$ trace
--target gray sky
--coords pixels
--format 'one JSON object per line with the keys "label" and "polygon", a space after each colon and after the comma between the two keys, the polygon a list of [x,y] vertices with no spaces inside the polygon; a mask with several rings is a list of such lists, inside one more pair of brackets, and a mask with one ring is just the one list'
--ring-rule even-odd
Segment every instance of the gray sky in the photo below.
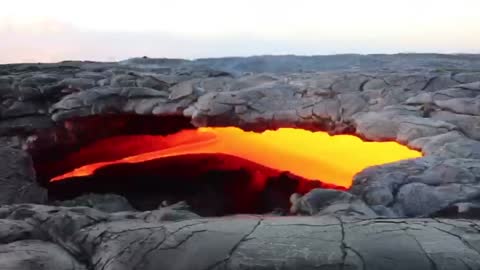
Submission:
{"label": "gray sky", "polygon": [[0,63],[23,62],[48,62],[68,59],[91,60],[119,60],[136,56],[194,58],[204,57],[241,56],[265,54],[293,54],[380,53],[415,52],[480,53],[480,0],[402,0],[291,0],[137,0],[133,1],[111,0],[84,0],[80,1],[58,0],[16,0],[2,3],[0,11]]}

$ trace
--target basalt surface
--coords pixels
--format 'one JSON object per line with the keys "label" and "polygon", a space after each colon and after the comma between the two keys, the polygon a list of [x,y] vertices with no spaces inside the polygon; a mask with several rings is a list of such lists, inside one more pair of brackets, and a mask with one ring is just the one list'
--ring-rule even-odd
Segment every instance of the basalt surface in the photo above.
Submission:
{"label": "basalt surface", "polygon": [[[251,58],[205,59],[195,61],[139,58],[116,63],[66,62],[51,64],[21,64],[0,66],[0,204],[51,203],[36,176],[34,162],[71,151],[99,139],[134,132],[154,133],[173,122],[178,130],[187,126],[234,126],[257,131],[287,127],[327,131],[332,134],[354,134],[366,140],[377,141],[393,140],[422,151],[425,157],[369,168],[355,175],[352,186],[344,195],[316,192],[292,198],[292,213],[314,217],[284,217],[242,216],[202,219],[194,214],[179,214],[192,219],[185,221],[160,220],[147,212],[124,212],[108,214],[88,208],[17,205],[2,207],[1,232],[8,232],[2,239],[2,260],[12,269],[151,269],[157,267],[169,269],[312,269],[316,267],[328,269],[477,269],[480,259],[477,235],[480,194],[480,57],[475,55],[425,55],[365,56],[345,55],[338,58],[261,57]],[[440,217],[457,218],[461,216],[471,220],[434,219]],[[147,118],[150,125],[140,125]],[[16,260],[7,254],[17,254]]]}
{"label": "basalt surface", "polygon": [[56,207],[26,204],[0,207],[0,264],[3,269],[60,269],[86,269],[118,270],[127,269],[322,269],[476,269],[480,268],[479,222],[474,220],[424,219],[375,219],[361,220],[332,215],[309,217],[234,216],[219,218],[178,218],[173,221],[164,222],[165,213],[160,213],[163,209],[146,212],[122,212],[109,214],[86,207]]}

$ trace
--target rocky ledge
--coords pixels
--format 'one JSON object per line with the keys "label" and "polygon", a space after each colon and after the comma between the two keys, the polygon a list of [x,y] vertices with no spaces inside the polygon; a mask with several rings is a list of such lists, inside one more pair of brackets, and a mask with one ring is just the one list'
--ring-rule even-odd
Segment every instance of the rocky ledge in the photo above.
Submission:
{"label": "rocky ledge", "polygon": [[[476,55],[428,55],[364,56],[346,55],[337,58],[271,57],[183,60],[138,58],[117,63],[65,62],[54,64],[21,64],[0,66],[0,203],[14,205],[1,207],[0,264],[12,269],[322,269],[479,269],[478,223],[480,204],[480,57]],[[67,207],[34,205],[17,205],[23,203],[52,204],[41,181],[44,176],[39,164],[102,138],[134,132],[154,133],[167,123],[175,128],[210,126],[238,126],[248,131],[292,127],[326,131],[332,134],[353,134],[371,141],[394,140],[423,152],[424,157],[369,168],[357,174],[350,189],[342,194],[315,190],[304,196],[293,195],[291,212],[312,217],[237,216],[217,218],[201,218],[190,212],[170,212],[173,218],[164,219],[166,209],[147,212],[123,211],[108,214],[92,208],[79,208],[76,200]],[[139,127],[139,118],[154,122]]]}
{"label": "rocky ledge", "polygon": [[27,204],[0,207],[0,264],[3,269],[30,269],[34,270],[49,269],[67,270],[78,269],[112,270],[133,269],[336,269],[480,269],[480,263],[480,222],[472,220],[414,219],[377,219],[361,220],[329,215],[310,217],[236,216],[218,218],[201,218],[187,217],[181,214],[172,219],[173,209],[162,209],[146,212],[121,212],[110,214],[85,207],[54,207]]}

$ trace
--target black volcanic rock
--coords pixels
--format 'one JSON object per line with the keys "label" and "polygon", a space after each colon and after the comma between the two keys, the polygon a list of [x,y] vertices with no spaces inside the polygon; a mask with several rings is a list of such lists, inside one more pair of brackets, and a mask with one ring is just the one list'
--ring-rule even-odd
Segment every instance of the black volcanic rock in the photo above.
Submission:
{"label": "black volcanic rock", "polygon": [[36,181],[32,161],[29,155],[22,150],[7,146],[2,146],[0,149],[0,204],[29,203],[42,203],[46,202],[47,198],[46,190],[40,187]]}

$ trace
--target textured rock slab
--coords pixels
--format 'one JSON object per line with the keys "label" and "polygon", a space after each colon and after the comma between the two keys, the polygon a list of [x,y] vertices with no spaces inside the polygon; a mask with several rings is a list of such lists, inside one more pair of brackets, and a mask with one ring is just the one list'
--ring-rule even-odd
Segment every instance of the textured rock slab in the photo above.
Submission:
{"label": "textured rock slab", "polygon": [[473,200],[480,195],[480,162],[476,159],[466,159],[454,158],[448,159],[431,156],[422,158],[403,161],[387,165],[371,167],[356,175],[350,191],[359,196],[370,206],[382,206],[392,208],[400,216],[426,216],[455,203]]}
{"label": "textured rock slab", "polygon": [[47,242],[32,240],[30,241],[26,240],[24,241],[19,241],[4,245],[0,245],[0,264],[2,269],[9,270],[49,270],[53,269],[64,270],[86,270],[87,268],[80,264],[69,254],[65,250],[54,244]]}
{"label": "textured rock slab", "polygon": [[292,194],[290,198],[291,204],[291,208],[290,212],[296,214],[295,213],[313,216],[331,215],[349,217],[372,218],[377,217],[377,214],[360,199],[348,192],[329,189],[313,189],[303,196],[296,194]]}
{"label": "textured rock slab", "polygon": [[[108,214],[87,208],[73,208],[25,205],[0,207],[0,230],[10,226],[7,222],[27,221],[38,234],[43,234],[46,240],[11,239],[3,238],[4,244],[0,246],[0,263],[14,269],[92,269],[96,270],[121,269],[284,269],[410,269],[414,270],[433,269],[480,269],[480,222],[471,220],[427,219],[345,219],[333,216],[301,217],[233,216],[229,217],[193,219],[174,222],[162,222],[140,218],[136,213]],[[25,231],[26,227],[19,227],[18,231]]]}
{"label": "textured rock slab", "polygon": [[109,213],[119,212],[126,211],[134,211],[134,208],[130,204],[127,199],[119,195],[113,194],[85,194],[70,200],[58,202],[58,205],[65,206],[81,206],[90,207]]}
{"label": "textured rock slab", "polygon": [[0,204],[25,203],[43,203],[47,200],[46,190],[40,187],[36,181],[32,161],[30,156],[25,151],[11,147],[0,147]]}
{"label": "textured rock slab", "polygon": [[400,221],[396,220],[377,220],[349,223],[331,217],[307,218],[230,217],[230,218],[185,221],[180,223],[170,223],[160,228],[140,223],[130,222],[121,222],[93,226],[87,234],[94,236],[101,234],[109,238],[102,246],[93,256],[96,263],[104,269],[158,269],[159,265],[163,269],[431,269],[474,269],[479,267],[479,254],[470,237],[477,238],[478,231],[471,231],[466,224],[445,225],[437,221],[421,220]]}

